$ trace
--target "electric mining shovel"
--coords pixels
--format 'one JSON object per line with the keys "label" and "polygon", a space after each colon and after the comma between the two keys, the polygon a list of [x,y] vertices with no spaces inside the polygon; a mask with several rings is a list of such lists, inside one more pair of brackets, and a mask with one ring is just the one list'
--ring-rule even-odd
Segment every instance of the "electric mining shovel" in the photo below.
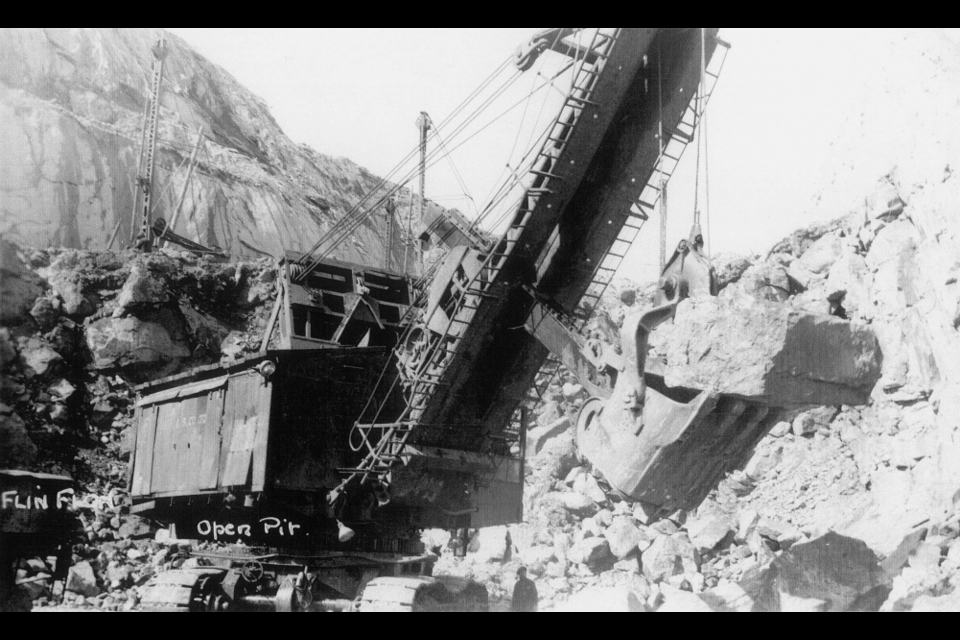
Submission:
{"label": "electric mining shovel", "polygon": [[714,270],[703,252],[703,239],[696,224],[689,240],[682,241],[660,277],[657,306],[626,317],[622,325],[619,359],[608,357],[601,363],[612,386],[591,385],[595,395],[584,404],[578,417],[576,437],[579,450],[620,494],[640,502],[651,516],[681,508],[695,508],[726,472],[737,468],[774,422],[779,412],[768,407],[703,391],[665,386],[660,362],[648,362],[648,343],[652,331],[675,316],[678,304],[687,297],[716,296],[717,289]]}

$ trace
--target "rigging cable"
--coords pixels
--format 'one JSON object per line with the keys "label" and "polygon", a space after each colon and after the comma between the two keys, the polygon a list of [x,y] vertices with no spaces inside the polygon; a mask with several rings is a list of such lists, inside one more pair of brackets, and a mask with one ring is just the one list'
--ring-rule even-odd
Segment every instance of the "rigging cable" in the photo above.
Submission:
{"label": "rigging cable", "polygon": [[[329,239],[331,240],[330,246],[306,268],[305,273],[311,271],[326,257],[330,254],[335,247],[366,221],[373,211],[377,209],[386,199],[395,193],[415,175],[415,170],[411,170],[405,177],[402,182],[389,191],[380,201],[360,216],[355,218],[348,228],[340,230],[336,239],[330,239],[328,234],[318,245]],[[467,121],[458,126],[453,135],[457,135],[474,120],[520,76],[519,72],[513,75],[510,79],[468,117]],[[525,101],[529,97],[523,97],[456,145],[449,153],[459,148]],[[433,167],[440,159],[436,157],[441,152],[436,149],[427,155],[432,159],[427,167]],[[571,67],[568,63],[555,75],[554,79]],[[305,261],[303,257],[297,262],[301,264]],[[350,210],[355,211],[359,205]],[[547,85],[543,85],[538,91]]]}
{"label": "rigging cable", "polygon": [[[381,179],[373,189],[368,192],[339,220],[303,256],[297,260],[298,264],[305,264],[333,233],[337,233],[341,227],[352,225],[358,216],[365,219],[369,212],[362,212],[361,208],[385,185],[401,170],[403,166],[419,152],[419,143],[385,176]],[[485,90],[510,62],[512,57],[508,56],[490,75],[457,106],[452,113],[433,129],[435,136],[437,131],[450,124],[453,119],[484,90]],[[476,116],[478,111],[483,109],[486,105],[482,105],[468,117],[468,122]],[[516,77],[515,73],[507,82],[507,87]],[[344,238],[338,238],[334,244],[338,244]],[[495,92],[496,96],[504,87]],[[400,184],[405,184],[407,180],[402,180]],[[316,265],[311,264],[308,271]],[[377,209],[376,205],[371,209]]]}
{"label": "rigging cable", "polygon": [[[394,186],[374,205],[365,211],[357,213],[359,207],[373,196],[379,187],[368,193],[344,218],[354,213],[349,222],[341,227],[342,220],[335,225],[336,237],[331,237],[330,232],[316,244],[309,254],[302,257],[297,263],[303,264],[307,258],[314,256],[317,249],[325,242],[329,243],[328,248],[312,261],[303,273],[311,271],[326,257],[347,237],[368,219],[372,212],[376,210],[383,202],[406,184],[416,174],[417,168],[410,170],[400,183]],[[481,112],[494,100],[500,96],[520,76],[518,71],[478,107],[454,132],[454,136],[458,134],[478,117]],[[435,150],[427,155],[433,160],[429,166],[435,164],[439,150]],[[419,150],[419,144],[413,153]],[[383,179],[381,185],[388,180]]]}
{"label": "rigging cable", "polygon": [[[415,170],[411,170],[398,185],[394,187],[370,209],[356,216],[346,225],[342,229],[339,221],[329,233],[314,247],[313,251],[325,241],[330,240],[330,246],[306,268],[305,272],[309,272],[321,261],[331,253],[334,248],[362,224],[383,202],[406,184],[415,174]],[[499,88],[462,123],[457,127],[452,135],[456,136],[470,124],[495,100],[507,90],[522,73],[516,72],[504,85]],[[454,151],[497,121],[530,97],[528,96],[518,101],[455,146]],[[441,152],[436,149],[427,155],[431,160],[427,167],[432,167],[440,160],[436,156]],[[376,192],[376,188],[352,208],[350,212],[355,212],[369,196]],[[564,73],[573,63],[568,63],[555,74],[551,81]],[[450,122],[452,117],[447,117],[437,129]],[[298,263],[303,264],[307,256],[299,258]],[[338,238],[330,238],[330,234],[336,231]],[[416,152],[418,147],[413,150],[410,155]],[[543,84],[537,91],[543,88]]]}
{"label": "rigging cable", "polygon": [[448,161],[455,177],[464,195],[470,200],[473,205],[475,214],[479,215],[476,203],[465,182],[453,161],[452,154],[446,150],[446,146],[442,138],[437,133],[436,136],[441,148],[444,152],[444,156]]}

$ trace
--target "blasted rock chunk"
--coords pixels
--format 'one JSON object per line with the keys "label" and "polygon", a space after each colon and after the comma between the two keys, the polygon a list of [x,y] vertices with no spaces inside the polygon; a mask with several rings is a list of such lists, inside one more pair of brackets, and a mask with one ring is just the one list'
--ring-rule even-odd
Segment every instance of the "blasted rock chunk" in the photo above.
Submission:
{"label": "blasted rock chunk", "polygon": [[96,577],[93,568],[89,562],[84,561],[75,564],[70,567],[66,584],[66,590],[86,596],[91,597],[98,595],[100,592],[96,582]]}
{"label": "blasted rock chunk", "polygon": [[611,553],[618,559],[623,559],[638,551],[638,545],[645,539],[644,534],[632,523],[632,518],[626,517],[616,517],[604,534],[608,541]]}
{"label": "blasted rock chunk", "polygon": [[62,356],[44,342],[37,338],[21,339],[19,345],[21,362],[29,375],[43,375],[56,369],[63,361]]}
{"label": "blasted rock chunk", "polygon": [[26,315],[31,309],[37,297],[43,293],[43,288],[40,280],[22,260],[18,253],[17,245],[0,239],[0,324],[15,324],[22,321]]}
{"label": "blasted rock chunk", "polygon": [[125,368],[133,365],[176,366],[182,359],[191,356],[180,319],[170,309],[162,309],[157,312],[144,315],[143,319],[133,316],[122,318],[106,318],[93,322],[85,328],[86,343],[93,358],[93,366],[98,369]]}
{"label": "blasted rock chunk", "polygon": [[724,297],[731,297],[736,298],[738,292],[750,297],[762,300],[781,302],[789,298],[794,289],[787,271],[784,267],[766,262],[762,262],[751,266],[744,271],[738,281],[729,289],[725,292]]}
{"label": "blasted rock chunk", "polygon": [[882,358],[876,337],[869,328],[828,315],[806,312],[786,305],[749,298],[729,299],[706,297],[685,300],[678,306],[674,324],[663,326],[655,332],[658,350],[666,356],[665,379],[668,386],[707,390],[775,406],[865,404],[880,375]]}
{"label": "blasted rock chunk", "polygon": [[711,510],[686,523],[686,527],[692,544],[701,552],[709,552],[733,531],[734,526],[733,517],[718,510]]}
{"label": "blasted rock chunk", "polygon": [[884,583],[884,573],[875,554],[863,541],[829,532],[810,541],[797,544],[774,561],[778,575],[777,580],[781,598],[785,594],[795,598],[825,600],[827,610],[842,611],[850,609],[859,597]]}
{"label": "blasted rock chunk", "polygon": [[699,569],[699,560],[698,555],[689,538],[685,533],[678,533],[671,535],[663,535],[655,539],[653,543],[641,556],[644,575],[653,582],[659,582],[676,575],[687,573],[696,573]]}
{"label": "blasted rock chunk", "polygon": [[168,297],[166,286],[162,278],[153,274],[147,266],[141,263],[137,263],[132,267],[129,275],[123,287],[116,300],[117,308],[115,315],[119,317],[123,309],[146,304],[158,304],[166,301]]}
{"label": "blasted rock chunk", "polygon": [[569,552],[568,557],[572,563],[581,564],[593,565],[606,559],[611,555],[609,543],[606,539],[597,537],[589,537],[582,540],[573,545]]}
{"label": "blasted rock chunk", "polygon": [[0,404],[0,468],[13,467],[11,468],[30,463],[35,457],[38,450],[28,435],[23,420],[5,404]]}
{"label": "blasted rock chunk", "polygon": [[719,291],[728,285],[739,281],[741,277],[752,265],[752,259],[731,253],[722,253],[716,256],[711,260],[715,269],[717,284]]}
{"label": "blasted rock chunk", "polygon": [[844,246],[840,237],[835,233],[828,233],[817,240],[806,250],[795,265],[813,274],[826,274],[829,269],[842,256]]}

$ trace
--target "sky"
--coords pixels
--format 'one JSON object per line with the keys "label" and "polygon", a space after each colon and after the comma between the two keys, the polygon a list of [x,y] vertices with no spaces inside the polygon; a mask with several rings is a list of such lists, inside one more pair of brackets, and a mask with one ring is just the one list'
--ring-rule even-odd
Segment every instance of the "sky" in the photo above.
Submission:
{"label": "sky", "polygon": [[[668,253],[690,230],[696,186],[709,235],[709,252],[760,253],[797,228],[845,213],[817,208],[812,202],[830,157],[830,143],[846,123],[869,81],[884,72],[871,63],[893,32],[855,30],[729,29],[719,35],[732,46],[707,110],[704,161],[699,184],[694,181],[696,148],[689,146],[669,186]],[[509,29],[299,29],[295,30],[169,29],[265,100],[279,125],[294,142],[308,144],[323,154],[347,157],[383,177],[417,147],[416,117],[425,110],[435,123],[443,123],[459,104],[539,28]],[[560,100],[562,79],[546,84],[555,67],[548,66],[518,75],[503,95],[458,136],[453,135],[457,120],[444,129],[440,139],[451,153],[428,168],[426,197],[475,217],[499,178],[504,177],[512,150],[512,168],[531,140],[531,133],[553,116]],[[651,217],[617,275],[643,281],[657,278],[659,222]],[[502,113],[487,129],[458,146],[465,137]],[[496,78],[506,78],[513,66]]]}

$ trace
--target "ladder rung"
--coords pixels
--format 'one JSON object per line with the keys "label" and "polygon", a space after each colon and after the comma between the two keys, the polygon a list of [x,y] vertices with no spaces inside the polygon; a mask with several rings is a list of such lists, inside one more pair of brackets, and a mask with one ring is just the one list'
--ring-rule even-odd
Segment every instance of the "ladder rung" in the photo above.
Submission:
{"label": "ladder rung", "polygon": [[409,430],[416,426],[411,422],[393,422],[391,423],[358,423],[356,426],[361,429],[370,429],[374,428],[383,429],[393,428]]}
{"label": "ladder rung", "polygon": [[564,180],[563,176],[560,176],[549,172],[536,170],[531,170],[530,173],[537,175],[555,179]]}
{"label": "ladder rung", "polygon": [[433,381],[425,380],[416,379],[411,383],[414,385],[420,385],[439,386],[444,385],[449,386],[449,384],[438,381]]}
{"label": "ladder rung", "polygon": [[[583,104],[593,106],[599,107],[600,104],[585,98],[580,98],[575,96],[569,95],[566,100],[569,104],[569,101],[574,100]],[[574,106],[573,104],[569,106]]]}

